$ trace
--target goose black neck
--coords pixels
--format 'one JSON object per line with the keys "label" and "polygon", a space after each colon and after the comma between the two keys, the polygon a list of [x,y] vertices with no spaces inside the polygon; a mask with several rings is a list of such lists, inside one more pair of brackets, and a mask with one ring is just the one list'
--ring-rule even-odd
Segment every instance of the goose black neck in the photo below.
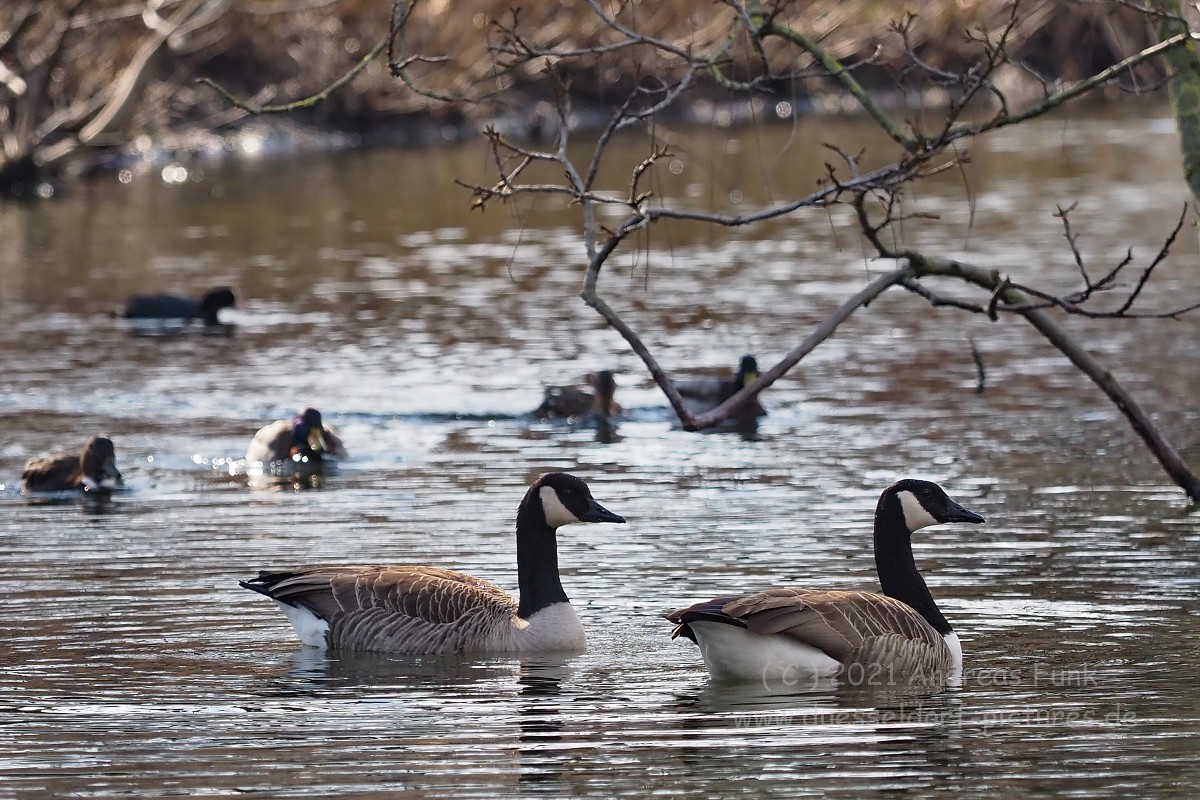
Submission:
{"label": "goose black neck", "polygon": [[908,530],[899,498],[892,493],[882,497],[876,511],[874,526],[874,553],[879,581],[884,594],[905,603],[915,610],[940,634],[945,635],[951,632],[952,628],[940,611],[916,566],[911,547],[911,534]]}
{"label": "goose black neck", "polygon": [[556,531],[546,524],[541,502],[536,490],[531,490],[520,505],[517,516],[517,555],[519,598],[518,616],[527,619],[535,613],[551,605],[569,600],[561,584],[558,565]]}

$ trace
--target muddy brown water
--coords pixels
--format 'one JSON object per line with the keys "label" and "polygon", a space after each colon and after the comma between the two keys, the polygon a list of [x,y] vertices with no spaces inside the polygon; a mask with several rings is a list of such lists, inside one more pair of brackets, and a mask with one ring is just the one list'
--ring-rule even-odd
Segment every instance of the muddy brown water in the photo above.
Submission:
{"label": "muddy brown water", "polygon": [[[477,144],[448,151],[335,155],[227,166],[191,163],[163,179],[159,168],[87,183],[56,203],[0,207],[0,606],[0,796],[496,797],[501,796],[863,797],[1196,796],[1200,756],[1200,529],[1195,515],[1101,393],[1021,323],[937,309],[899,290],[882,297],[762,397],[770,412],[756,439],[682,433],[624,342],[578,300],[581,254],[575,211],[556,202],[518,203],[471,214],[454,177],[483,177],[489,161]],[[936,479],[987,524],[931,528],[916,536],[916,558],[967,654],[964,685],[932,694],[712,685],[691,643],[672,640],[662,610],[707,597],[779,585],[874,588],[868,526],[879,490],[903,475]],[[563,580],[590,634],[588,653],[566,657],[442,659],[330,655],[303,649],[274,607],[236,585],[261,566],[294,563],[430,563],[460,568],[515,590],[513,513],[528,481],[551,468],[577,472],[628,525],[568,527],[559,538]],[[1153,258],[1186,202],[1172,125],[1160,108],[1132,115],[1075,116],[1004,131],[974,146],[968,176],[922,186],[909,197],[911,210],[939,216],[905,224],[910,242],[1066,291],[1079,279],[1053,210],[1079,200],[1072,218],[1094,275],[1111,268],[1131,246],[1138,266]],[[649,249],[614,258],[602,285],[673,371],[716,371],[752,351],[768,366],[884,265],[866,260],[848,216],[838,209],[733,232],[681,225],[653,232]],[[678,162],[655,187],[671,201],[720,209],[782,197],[820,176],[824,141],[886,145],[851,121],[672,134]],[[1163,322],[1064,320],[1144,403],[1193,465],[1200,464],[1197,316]],[[230,470],[257,426],[310,403],[341,431],[353,456],[320,490],[256,489]],[[130,489],[104,509],[28,504],[17,493],[23,461],[99,431],[112,435]],[[106,312],[133,291],[197,291],[228,282],[243,293],[233,336],[135,336]],[[619,440],[599,443],[591,430],[531,420],[544,383],[571,383],[600,367],[618,370]],[[1195,230],[1187,227],[1141,302],[1148,309],[1200,301]],[[969,336],[987,365],[987,391],[977,396]],[[635,162],[645,144],[622,141],[613,155]],[[943,282],[943,291],[978,300],[967,288]]]}

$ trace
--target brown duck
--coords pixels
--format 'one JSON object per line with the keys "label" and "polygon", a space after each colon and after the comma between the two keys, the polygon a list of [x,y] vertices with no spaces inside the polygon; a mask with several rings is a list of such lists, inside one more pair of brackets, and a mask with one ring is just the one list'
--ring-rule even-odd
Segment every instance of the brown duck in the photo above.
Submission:
{"label": "brown duck", "polygon": [[615,375],[612,370],[601,370],[588,375],[592,391],[572,387],[556,386],[546,388],[542,402],[534,412],[535,416],[543,420],[559,419],[576,420],[589,417],[595,421],[610,421],[620,413],[621,408],[614,400],[616,386]]}
{"label": "brown duck", "polygon": [[80,453],[58,452],[31,459],[26,463],[22,475],[22,492],[26,494],[69,491],[79,491],[102,494],[123,486],[123,479],[116,466],[114,443],[106,436],[93,436],[88,438]]}

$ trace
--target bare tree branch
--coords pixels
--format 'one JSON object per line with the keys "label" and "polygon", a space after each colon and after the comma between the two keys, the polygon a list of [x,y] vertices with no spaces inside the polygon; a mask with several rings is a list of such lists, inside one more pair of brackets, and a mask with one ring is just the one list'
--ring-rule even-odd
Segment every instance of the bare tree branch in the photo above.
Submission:
{"label": "bare tree branch", "polygon": [[273,105],[255,105],[239,98],[219,83],[207,77],[198,78],[198,83],[204,84],[215,90],[232,106],[253,115],[286,113],[314,106],[326,100],[336,92],[348,84],[370,64],[390,44],[390,37],[386,37],[379,42],[352,68],[322,90],[310,96],[288,103]]}
{"label": "bare tree branch", "polygon": [[[780,13],[787,1],[721,0],[732,13],[723,34],[695,52],[644,34],[623,21],[624,5],[606,6],[587,0],[588,7],[613,38],[592,48],[544,46],[522,26],[518,12],[497,27],[504,40],[492,49],[504,69],[543,58],[557,88],[559,128],[553,149],[541,152],[511,142],[494,129],[486,131],[497,176],[492,184],[470,183],[473,208],[522,195],[567,195],[579,206],[586,264],[581,298],[620,334],[643,363],[687,430],[699,430],[727,420],[833,334],[848,317],[885,291],[897,285],[931,304],[998,319],[1019,314],[1090,378],[1123,413],[1172,478],[1194,499],[1200,501],[1200,484],[1148,416],[1114,377],[1052,319],[1054,312],[1106,319],[1173,318],[1199,307],[1200,303],[1167,310],[1133,310],[1158,267],[1166,261],[1184,221],[1183,215],[1158,252],[1113,308],[1097,308],[1097,298],[1120,290],[1121,276],[1134,264],[1131,251],[1095,280],[1079,247],[1067,206],[1057,212],[1083,288],[1061,295],[1018,284],[999,272],[916,250],[904,244],[902,221],[931,218],[918,208],[906,210],[902,201],[911,184],[949,170],[962,171],[968,155],[957,143],[1045,115],[1143,65],[1199,38],[1188,32],[1177,33],[1069,86],[1053,86],[1039,77],[1043,97],[1017,112],[994,76],[1007,65],[1023,68],[1010,53],[1022,22],[1018,3],[994,33],[982,27],[968,36],[979,52],[971,66],[958,71],[937,67],[921,58],[911,36],[913,16],[896,23],[892,32],[902,40],[909,64],[907,76],[948,91],[943,115],[930,133],[894,118],[843,62],[811,36],[784,22]],[[694,417],[641,333],[611,306],[599,287],[603,266],[632,237],[666,221],[685,221],[723,227],[752,225],[786,217],[804,209],[826,209],[849,204],[865,241],[878,257],[898,263],[843,302],[774,365],[716,409]],[[892,162],[867,170],[853,147],[827,145],[843,162],[828,165],[815,189],[731,214],[654,201],[643,186],[669,153],[651,124],[692,90],[703,73],[728,91],[765,91],[782,76],[802,74],[798,69],[775,71],[781,42],[806,63],[810,57],[902,150]],[[568,149],[571,95],[566,64],[642,48],[666,66],[626,92],[597,134],[585,167],[577,166]],[[599,175],[610,173],[611,140],[620,131],[641,125],[647,127],[647,151],[629,167],[623,190],[601,187]],[[525,182],[525,171],[535,163],[557,163],[564,177],[559,183]],[[925,278],[953,278],[983,296],[962,298],[931,287]],[[596,226],[597,208],[615,205],[628,209],[625,218],[610,228]],[[750,51],[738,68],[751,68],[747,77],[727,75],[725,59],[736,45]],[[966,117],[984,99],[995,105],[987,114]],[[982,359],[972,342],[981,391],[985,380]]]}
{"label": "bare tree branch", "polygon": [[1042,309],[1031,307],[1022,292],[1012,284],[1005,284],[999,272],[952,260],[934,257],[912,250],[906,250],[899,254],[920,276],[933,275],[955,277],[988,290],[997,290],[1006,304],[1018,312],[1041,334],[1094,382],[1124,415],[1172,479],[1195,501],[1200,502],[1200,481],[1188,468],[1178,453],[1162,434],[1142,407],[1121,385],[1111,373],[1069,335]]}

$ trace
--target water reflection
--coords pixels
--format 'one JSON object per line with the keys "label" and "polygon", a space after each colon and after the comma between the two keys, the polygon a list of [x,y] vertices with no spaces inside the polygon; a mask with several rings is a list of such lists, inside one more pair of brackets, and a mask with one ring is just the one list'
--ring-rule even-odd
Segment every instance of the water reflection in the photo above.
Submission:
{"label": "water reflection", "polygon": [[220,339],[235,337],[238,327],[232,322],[222,322],[209,326],[198,327],[184,321],[170,320],[138,320],[127,320],[123,325],[129,335],[152,340],[186,340],[190,337],[204,337]]}
{"label": "water reflection", "polygon": [[833,710],[905,708],[946,692],[946,684],[930,685],[900,683],[888,686],[855,686],[829,678],[804,681],[804,686],[783,687],[777,684],[709,682],[695,695],[678,695],[675,707],[690,711],[698,709],[711,712],[739,711],[762,713],[764,719],[770,716],[769,712],[782,712],[785,719],[796,709],[828,708]]}
{"label": "water reflection", "polygon": [[559,749],[554,746],[567,740],[563,733],[566,718],[562,706],[563,682],[573,678],[573,671],[565,661],[548,655],[534,658],[523,658],[519,664],[518,682],[519,688],[517,721],[520,731],[520,782],[547,787],[561,787],[565,797],[570,794]]}
{"label": "water reflection", "polygon": [[596,420],[595,429],[595,442],[602,444],[613,444],[621,441],[617,425],[614,420],[608,419]]}
{"label": "water reflection", "polygon": [[514,667],[510,659],[460,656],[415,656],[343,651],[329,652],[322,648],[302,647],[291,658],[291,667],[281,679],[281,686],[287,686],[290,693],[319,693],[323,691],[368,688],[375,690],[394,688],[410,689],[443,687],[449,684],[464,686],[511,676]]}
{"label": "water reflection", "polygon": [[324,488],[327,478],[337,474],[338,466],[335,461],[318,457],[311,457],[298,453],[287,459],[273,459],[266,461],[251,461],[241,460],[229,466],[230,474],[244,474],[249,487],[255,489],[277,489],[283,487],[289,487],[296,490]]}

